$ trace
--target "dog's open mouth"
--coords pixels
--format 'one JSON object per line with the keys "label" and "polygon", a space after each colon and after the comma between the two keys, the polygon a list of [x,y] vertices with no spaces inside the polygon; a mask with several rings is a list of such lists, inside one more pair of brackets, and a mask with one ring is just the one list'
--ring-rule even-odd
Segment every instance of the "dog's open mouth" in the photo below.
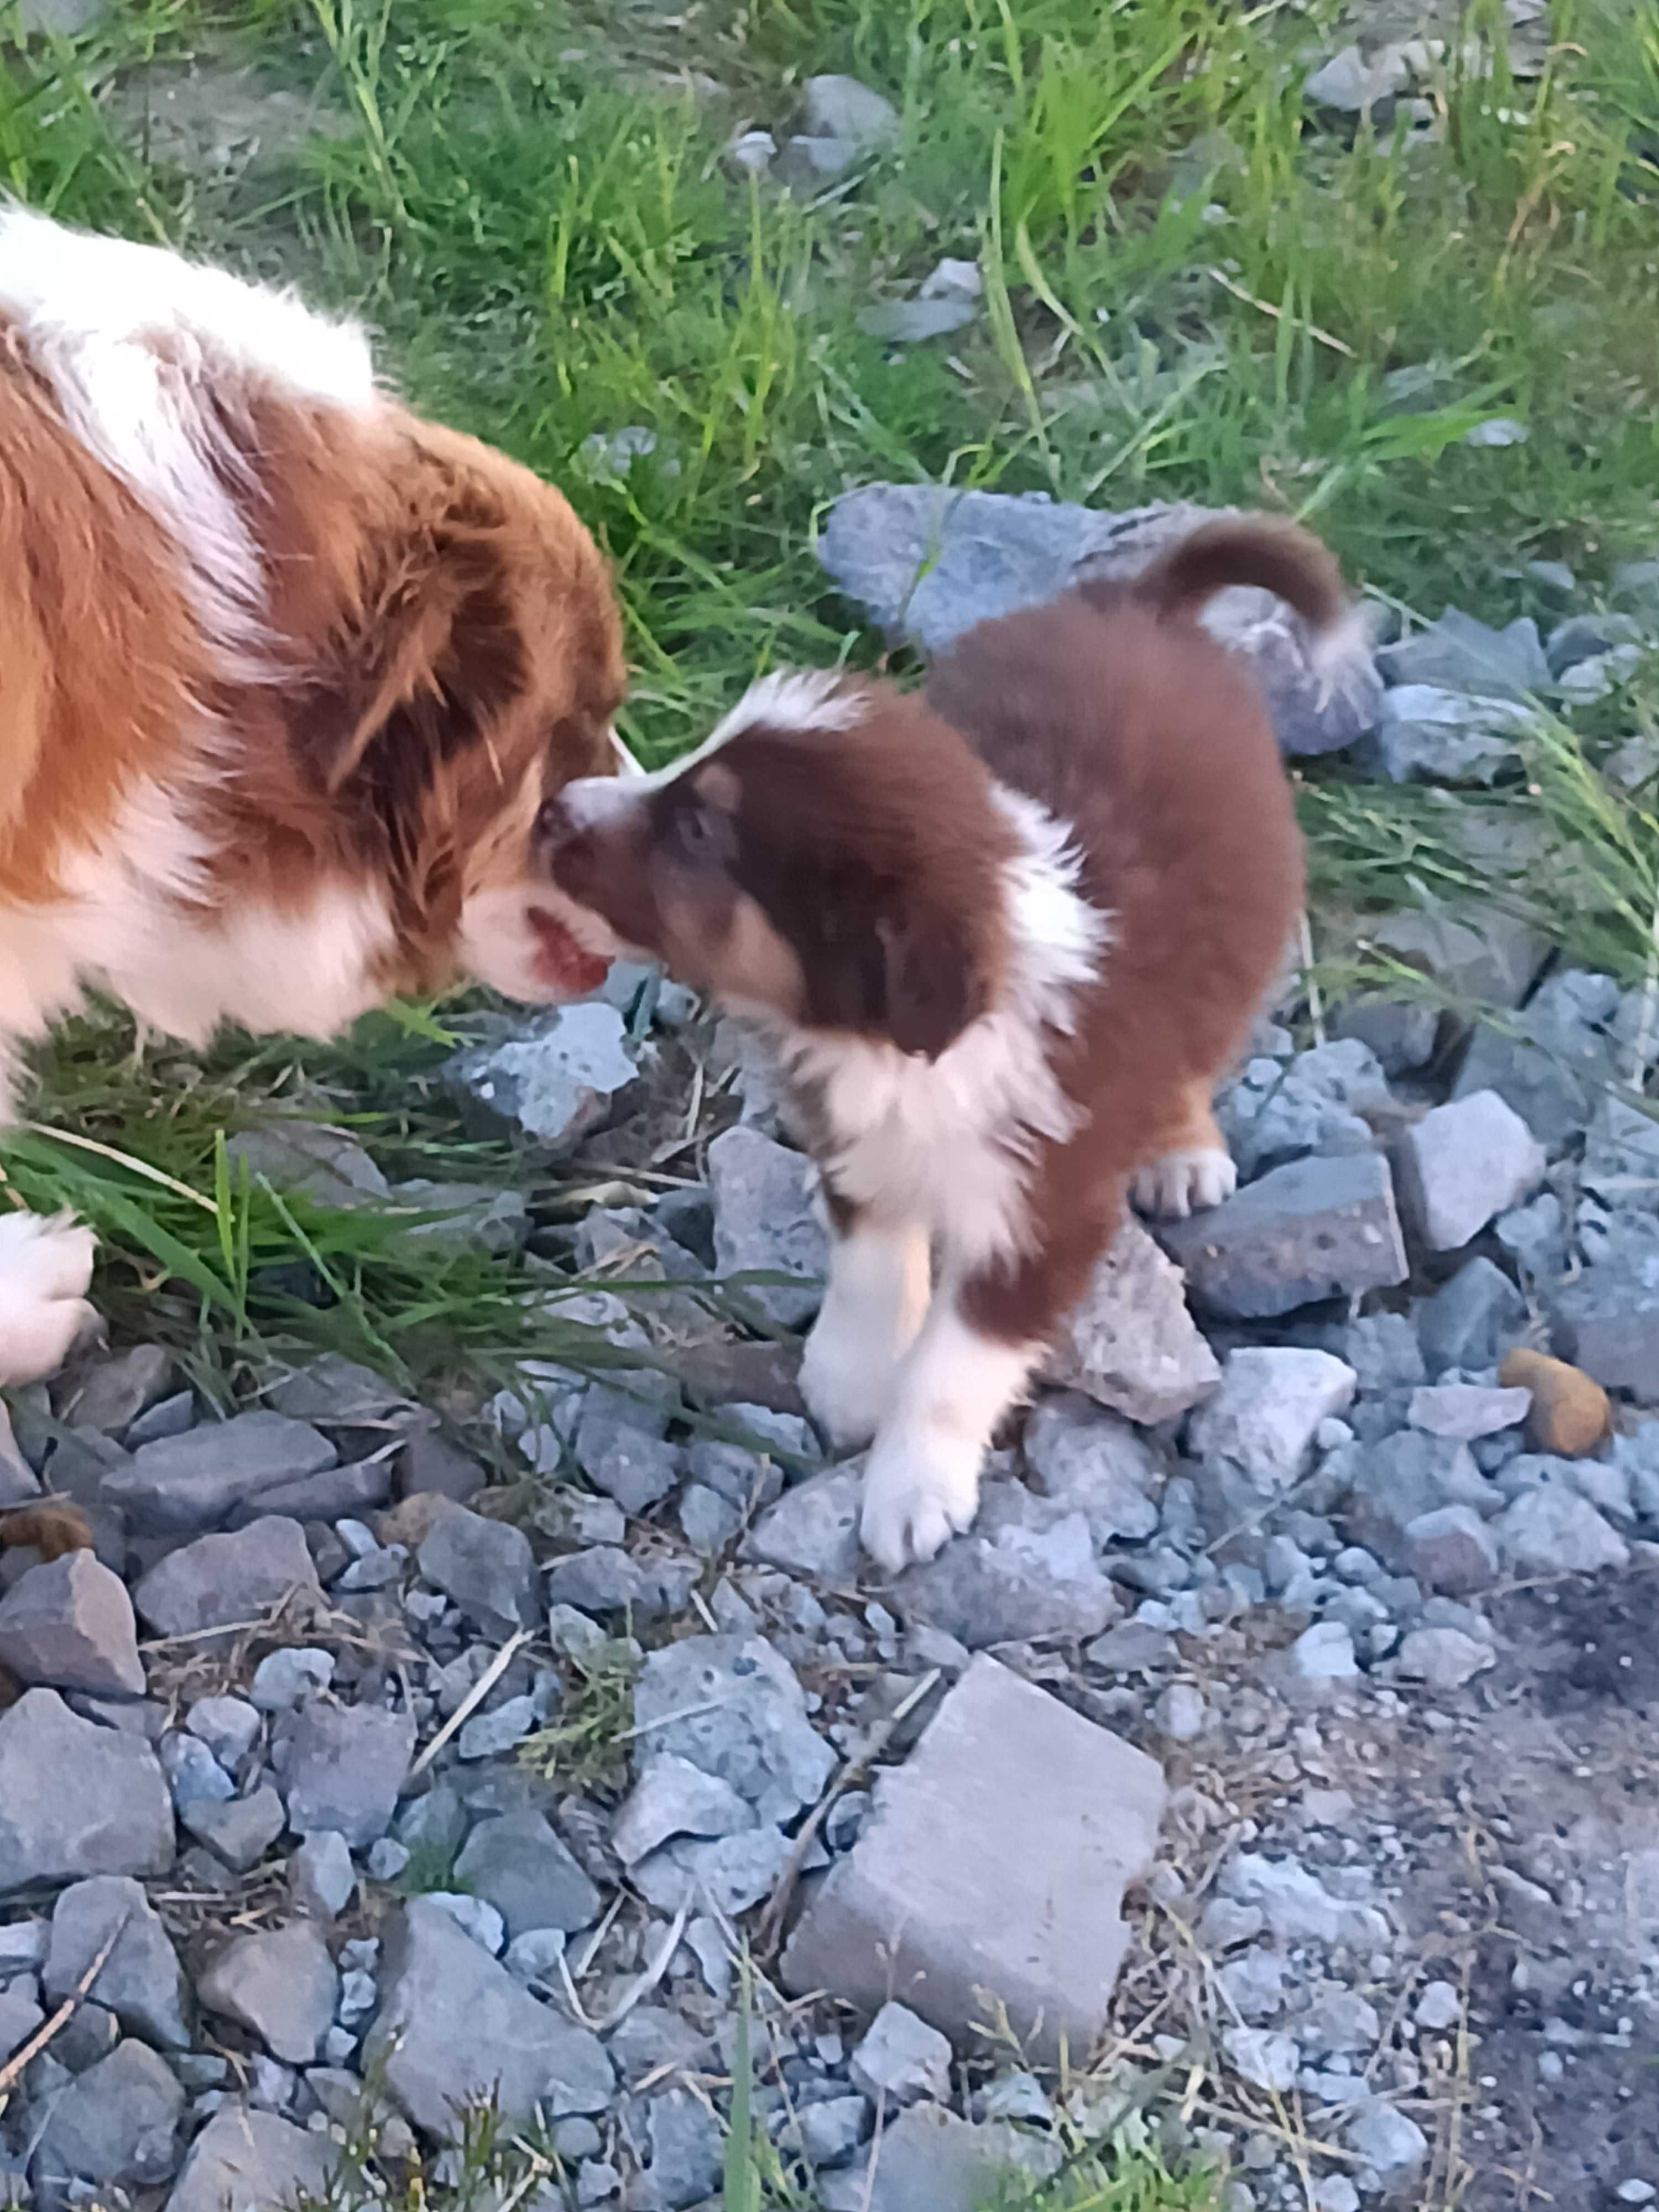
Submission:
{"label": "dog's open mouth", "polygon": [[586,950],[562,921],[545,908],[530,908],[529,919],[538,941],[536,969],[544,984],[563,998],[577,999],[598,989],[609,972],[611,959]]}

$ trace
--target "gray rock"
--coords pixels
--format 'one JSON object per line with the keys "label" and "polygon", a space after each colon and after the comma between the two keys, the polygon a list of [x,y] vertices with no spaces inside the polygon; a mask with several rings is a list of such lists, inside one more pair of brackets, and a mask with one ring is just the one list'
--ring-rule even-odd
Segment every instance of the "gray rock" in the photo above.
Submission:
{"label": "gray rock", "polygon": [[325,1353],[286,1376],[268,1395],[272,1409],[295,1420],[329,1427],[371,1427],[404,1422],[417,1414],[412,1401],[370,1369],[340,1354]]}
{"label": "gray rock", "polygon": [[301,1919],[280,1928],[236,1936],[221,1949],[196,1985],[204,2008],[234,2019],[258,2035],[276,2057],[295,2065],[308,2065],[315,2060],[321,2037],[333,2021],[339,1991],[338,1975],[325,1941],[310,1921]]}
{"label": "gray rock", "polygon": [[146,1675],[138,1653],[132,1605],[121,1579],[84,1548],[28,1570],[0,1601],[0,1662],[21,1681],[106,1695],[141,1697],[146,1691]]}
{"label": "gray rock", "polygon": [[1499,1555],[1497,1541],[1477,1510],[1468,1504],[1453,1504],[1419,1514],[1403,1523],[1399,1563],[1427,1591],[1462,1596],[1490,1589],[1498,1578]]}
{"label": "gray rock", "polygon": [[1590,1261],[1578,1278],[1554,1292],[1550,1307],[1561,1351],[1607,1389],[1626,1390],[1643,1404],[1659,1403],[1659,1218],[1625,1212],[1613,1217]]}
{"label": "gray rock", "polygon": [[1475,1370],[1493,1366],[1526,1327],[1526,1302],[1512,1281],[1488,1258],[1479,1255],[1469,1261],[1419,1308],[1417,1319],[1421,1346],[1431,1371],[1439,1374],[1450,1368]]}
{"label": "gray rock", "polygon": [[391,1919],[383,1939],[380,2008],[364,2045],[364,2071],[380,2080],[422,2133],[444,2142],[458,2141],[467,2102],[493,2095],[504,2118],[522,2120],[539,2106],[549,2118],[604,2110],[614,2091],[613,2068],[597,2039],[586,2031],[568,2027],[517,1984],[504,1968],[429,1899],[416,1898]]}
{"label": "gray rock", "polygon": [[389,1503],[392,1484],[391,1461],[373,1455],[356,1462],[331,1468],[291,1481],[273,1483],[256,1498],[234,1504],[225,1516],[225,1526],[235,1530],[267,1514],[290,1517],[301,1522],[335,1521],[376,1511]]}
{"label": "gray rock", "polygon": [[1423,1067],[1433,1055],[1439,1030],[1441,1012],[1434,1004],[1364,994],[1349,1000],[1336,1012],[1330,1025],[1337,1038],[1356,1040],[1367,1045],[1388,1078],[1396,1078]]}
{"label": "gray rock", "polygon": [[1434,1980],[1425,1985],[1413,2014],[1418,2026],[1432,2033],[1443,2033],[1455,2027],[1462,2016],[1462,2002],[1455,1984],[1442,1980]]}
{"label": "gray rock", "polygon": [[1353,1368],[1327,1352],[1291,1347],[1243,1347],[1228,1355],[1218,1394],[1194,1416],[1189,1426],[1189,1449],[1199,1456],[1218,1460],[1237,1468],[1262,1496],[1273,1496],[1291,1486],[1304,1469],[1322,1421],[1343,1411],[1353,1399],[1357,1379]]}
{"label": "gray rock", "polygon": [[536,1616],[536,1569],[530,1541],[522,1530],[504,1521],[487,1518],[446,1498],[439,1506],[416,1556],[422,1578],[446,1595],[483,1633],[503,1639],[533,1621]]}
{"label": "gray rock", "polygon": [[619,1378],[625,1388],[592,1383],[584,1397],[573,1438],[575,1460],[595,1486],[630,1515],[640,1515],[670,1492],[683,1470],[682,1448],[666,1439],[670,1417],[678,1407],[678,1389],[666,1376],[646,1370]]}
{"label": "gray rock", "polygon": [[1224,2002],[1243,2023],[1259,2025],[1276,2018],[1285,2007],[1285,1970],[1275,1952],[1256,1947],[1228,1961],[1217,1971],[1216,1983]]}
{"label": "gray rock", "polygon": [[404,1233],[410,1238],[447,1251],[477,1252],[493,1256],[510,1255],[522,1249],[529,1230],[529,1212],[522,1193],[490,1185],[430,1181],[422,1178],[402,1182],[392,1187],[388,1212],[406,1209],[423,1218],[410,1222]]}
{"label": "gray rock", "polygon": [[500,1955],[506,1945],[506,1925],[499,1911],[487,1901],[465,1892],[434,1891],[426,1893],[425,1902],[441,1909],[469,1938],[493,1956]]}
{"label": "gray rock", "polygon": [[1374,944],[1436,978],[1454,999],[1511,1009],[1523,1000],[1549,948],[1526,924],[1491,908],[1477,908],[1463,913],[1437,908],[1433,912],[1413,907],[1367,923],[1366,933]]}
{"label": "gray rock", "polygon": [[[951,1691],[906,1765],[878,1773],[874,1812],[852,1850],[836,1863],[803,1913],[783,1956],[783,1981],[794,1992],[823,1987],[854,2003],[874,2007],[894,1996],[947,2035],[964,2035],[988,1999],[1005,2003],[1012,2028],[1033,2050],[1088,2049],[1102,2027],[1129,1935],[1119,1915],[1123,1887],[1150,1865],[1164,1795],[1156,1764],[982,1656]],[[1009,1868],[1021,1869],[1019,1884],[1009,1887]]]}
{"label": "gray rock", "polygon": [[1392,1285],[1405,1279],[1407,1269],[1387,1162],[1375,1152],[1313,1158],[1273,1170],[1218,1206],[1184,1222],[1159,1224],[1159,1240],[1185,1269],[1191,1293],[1211,1311],[1230,1317],[1261,1319],[1316,1300]]}
{"label": "gray rock", "polygon": [[185,1723],[187,1731],[204,1742],[217,1760],[233,1769],[246,1754],[258,1738],[261,1724],[258,1710],[243,1698],[226,1695],[199,1698],[191,1705]]}
{"label": "gray rock", "polygon": [[1424,684],[1401,684],[1383,694],[1375,737],[1376,756],[1385,774],[1395,781],[1488,785],[1518,763],[1520,740],[1537,726],[1537,709],[1530,704]]}
{"label": "gray rock", "polygon": [[1385,2187],[1418,2172],[1428,2158],[1429,2144],[1422,2130],[1407,2116],[1380,2099],[1367,2099],[1346,2125],[1344,2136],[1350,2148],[1372,2170]]}
{"label": "gray rock", "polygon": [[1395,1662],[1401,1679],[1422,1681],[1431,1689],[1449,1692],[1461,1687],[1474,1675],[1495,1664],[1497,1656],[1491,1646],[1450,1626],[1435,1626],[1412,1629],[1403,1637]]}
{"label": "gray rock", "polygon": [[139,2040],[126,2039],[75,2081],[52,2105],[31,2167],[35,2186],[53,2195],[71,2179],[141,2188],[169,2179],[178,2165],[178,2130],[184,2113],[185,2094],[162,2058]]}
{"label": "gray rock", "polygon": [[163,1346],[148,1343],[94,1361],[76,1373],[72,1393],[59,1408],[59,1418],[68,1425],[121,1437],[143,1413],[167,1395],[173,1384],[175,1370],[173,1354]]}
{"label": "gray rock", "polygon": [[328,2136],[299,2128],[272,2112],[234,2101],[216,2111],[191,2147],[165,2212],[264,2212],[302,2196],[315,2201],[325,2197],[336,2154]]}
{"label": "gray rock", "polygon": [[574,1608],[586,1613],[601,1614],[642,1607],[647,1580],[643,1570],[619,1547],[603,1545],[555,1560],[547,1576],[546,1594],[550,1609]]}
{"label": "gray rock", "polygon": [[630,1866],[679,1835],[713,1839],[754,1827],[757,1819],[751,1808],[727,1782],[672,1753],[659,1753],[645,1759],[634,1788],[617,1813],[611,1836],[612,1847],[624,1866]]}
{"label": "gray rock", "polygon": [[1058,2145],[1002,2123],[972,2124],[937,2104],[920,2104],[902,2113],[872,2143],[870,2157],[841,2172],[819,2176],[818,2199],[825,2212],[977,2212],[1007,2188],[1011,2171],[1050,2172],[1061,2158]]}
{"label": "gray rock", "polygon": [[533,1018],[507,1040],[468,1048],[447,1064],[442,1077],[469,1127],[491,1136],[507,1135],[553,1155],[563,1153],[625,1109],[640,1072],[622,1013],[600,1001],[586,1001],[557,1008]]}
{"label": "gray rock", "polygon": [[1223,2029],[1220,2040],[1233,2069],[1255,2087],[1279,2094],[1294,2087],[1299,2070],[1299,2054],[1295,2039],[1286,2033],[1259,2027],[1237,2027]]}
{"label": "gray rock", "polygon": [[845,140],[863,149],[896,144],[901,133],[897,111],[885,96],[850,76],[824,75],[807,79],[802,86],[807,135],[817,137]]}
{"label": "gray rock", "polygon": [[1178,1681],[1167,1686],[1159,1694],[1153,1709],[1153,1722],[1159,1734],[1171,1743],[1184,1744],[1195,1741],[1205,1731],[1212,1717],[1205,1698],[1194,1684]]}
{"label": "gray rock", "polygon": [[862,2095],[833,2097],[800,2108],[796,2114],[796,2131],[802,2156],[814,2171],[847,2164],[870,2131],[870,2108]]}
{"label": "gray rock", "polygon": [[1053,1635],[1085,1639],[1101,1634],[1120,1610],[1115,1589],[1097,1559],[1089,1522],[1082,1512],[1065,1510],[1012,1482],[989,1480],[982,1485],[980,1511],[971,1530],[950,1542],[934,1559],[904,1571],[891,1586],[888,1599],[908,1625],[922,1623],[943,1631],[972,1650],[1010,1641]]}
{"label": "gray rock", "polygon": [[1625,1568],[1630,1562],[1629,1548],[1585,1498],[1559,1485],[1548,1483],[1521,1492],[1497,1517],[1492,1528],[1504,1564],[1511,1571],[1522,1575],[1550,1575]]}
{"label": "gray rock", "polygon": [[884,2004],[851,2055],[848,2066],[852,2082],[872,2101],[884,2100],[890,2108],[900,2108],[926,2099],[945,2103],[951,2097],[951,2046],[945,2036],[902,2004],[890,2001]]}
{"label": "gray rock", "polygon": [[142,1446],[127,1466],[106,1476],[100,1493],[105,1503],[119,1507],[134,1534],[192,1534],[216,1528],[239,1505],[252,1504],[257,1511],[266,1491],[336,1467],[338,1455],[334,1445],[310,1425],[271,1411],[256,1410]]}
{"label": "gray rock", "polygon": [[863,333],[894,343],[918,343],[957,331],[975,321],[980,311],[977,303],[963,297],[916,297],[883,301],[859,312],[855,320]]}
{"label": "gray rock", "polygon": [[254,1671],[249,1698],[258,1711],[270,1715],[289,1711],[328,1688],[334,1674],[334,1656],[325,1650],[290,1646],[278,1648],[262,1659]]}
{"label": "gray rock", "polygon": [[235,1871],[246,1873],[256,1865],[283,1831],[287,1820],[283,1805],[276,1790],[266,1785],[245,1796],[224,1802],[200,1800],[179,1808],[180,1823],[200,1841],[206,1844]]}
{"label": "gray rock", "polygon": [[513,1750],[525,1740],[544,1716],[533,1695],[527,1693],[507,1700],[491,1709],[477,1712],[463,1725],[457,1740],[457,1753],[464,1762],[494,1759]]}
{"label": "gray rock", "polygon": [[1659,1208],[1659,1120],[1617,1096],[1605,1093],[1597,1102],[1587,1140],[1580,1180],[1582,1187],[1611,1211],[1628,1206],[1650,1212]]}
{"label": "gray rock", "polygon": [[204,1742],[192,1736],[176,1731],[163,1732],[157,1742],[157,1752],[168,1779],[175,1808],[204,1801],[226,1802],[234,1796],[235,1785]]}
{"label": "gray rock", "polygon": [[714,1206],[715,1273],[722,1278],[763,1273],[801,1278],[799,1289],[783,1284],[751,1283],[737,1286],[772,1322],[788,1328],[800,1328],[818,1310],[828,1261],[828,1241],[813,1201],[814,1174],[809,1160],[752,1128],[738,1126],[723,1132],[708,1148],[708,1178]]}
{"label": "gray rock", "polygon": [[1304,2054],[1316,2058],[1336,2053],[1356,2053],[1373,2051],[1380,2038],[1382,2027],[1375,2008],[1357,1991],[1335,1984],[1327,1987],[1297,2024],[1297,2037]]}
{"label": "gray rock", "polygon": [[1401,1147],[1400,1200],[1407,1219],[1430,1251],[1454,1250],[1468,1243],[1495,1215],[1521,1202],[1536,1188],[1545,1167],[1545,1152],[1520,1117],[1494,1091],[1470,1091],[1430,1112],[1405,1133]]}
{"label": "gray rock", "polygon": [[1479,1024],[1453,1093],[1458,1099],[1484,1089],[1496,1090],[1553,1156],[1589,1122],[1601,1083],[1614,1073],[1614,1055],[1608,1031],[1618,1013],[1620,993],[1613,978],[1571,969],[1549,976],[1523,1010],[1505,1018],[1504,1029]]}
{"label": "gray rock", "polygon": [[649,1903],[663,1912],[675,1912],[688,1901],[729,1920],[770,1895],[794,1848],[781,1829],[768,1825],[707,1840],[681,1838],[670,1842],[636,1863],[630,1872],[635,1885]]}
{"label": "gray rock", "polygon": [[321,1601],[321,1589],[301,1523],[287,1517],[271,1516],[254,1521],[234,1534],[204,1535],[164,1557],[139,1581],[133,1592],[134,1607],[156,1637],[198,1636],[203,1630],[245,1626],[293,1597],[301,1605]]}
{"label": "gray rock", "polygon": [[364,1705],[349,1707],[314,1701],[297,1710],[286,1725],[282,1764],[290,1828],[301,1838],[322,1830],[337,1832],[353,1849],[365,1849],[388,1829],[415,1749],[416,1729],[412,1715]]}
{"label": "gray rock", "polygon": [[166,1928],[137,1881],[127,1876],[98,1876],[73,1883],[61,1893],[54,1908],[42,1985],[54,2004],[74,1993],[106,1942],[115,1935],[114,1945],[88,1991],[130,2033],[169,2050],[187,2051],[191,2042],[190,1990]]}
{"label": "gray rock", "polygon": [[1147,1446],[1126,1421],[1075,1395],[1064,1393],[1042,1398],[1026,1425],[1023,1449],[1042,1492],[1063,1510],[1082,1512],[1098,1547],[1121,1537],[1137,1541],[1153,1534],[1158,1524],[1158,1510],[1152,1495],[1158,1478]]}
{"label": "gray rock", "polygon": [[646,2131],[652,2154],[638,2190],[630,2193],[630,2203],[637,2203],[641,2212],[676,2212],[711,2200],[719,2186],[723,2166],[725,2137],[720,2121],[706,2102],[689,2088],[675,2087],[650,2097],[646,2106]]}
{"label": "gray rock", "polygon": [[1367,1115],[1392,1119],[1395,1111],[1385,1076],[1375,1053],[1358,1038],[1340,1038],[1299,1054],[1283,1069],[1276,1061],[1251,1061],[1242,1081],[1228,1095],[1222,1121],[1245,1179],[1308,1152],[1341,1152],[1370,1149],[1372,1133]]}
{"label": "gray rock", "polygon": [[805,1718],[805,1695],[787,1664],[762,1638],[722,1635],[690,1638],[662,1648],[648,1656],[635,1686],[633,1718],[642,1757],[672,1753],[729,1784],[765,1824],[784,1820],[817,1799],[835,1763],[833,1753]]}
{"label": "gray rock", "polygon": [[[875,484],[846,494],[833,507],[820,543],[820,557],[830,574],[890,635],[903,635],[927,653],[938,653],[981,621],[1049,601],[1087,575],[1130,577],[1212,514],[1200,507],[1159,504],[1115,514],[1052,502],[1042,495],[1018,497],[925,485]],[[1367,652],[1354,653],[1326,682],[1312,665],[1301,628],[1282,604],[1266,592],[1237,589],[1219,594],[1204,613],[1205,626],[1248,660],[1267,693],[1283,747],[1294,755],[1341,749],[1373,726],[1383,694]]]}
{"label": "gray rock", "polygon": [[1372,1906],[1332,1893],[1314,1873],[1292,1858],[1271,1859],[1261,1854],[1239,1850],[1227,1864],[1222,1880],[1223,1893],[1236,1905],[1260,1909],[1274,1938],[1282,1945],[1316,1942],[1374,1948],[1380,1936],[1387,1936],[1387,1923]]}
{"label": "gray rock", "polygon": [[1430,684],[1522,702],[1550,685],[1550,672],[1535,623],[1530,617],[1518,618],[1500,632],[1454,607],[1447,607],[1436,623],[1376,653],[1377,664],[1386,681],[1393,686]]}
{"label": "gray rock", "polygon": [[743,1557],[823,1581],[851,1586],[856,1583],[859,1567],[859,1522],[862,1490],[861,1463],[836,1467],[789,1489],[759,1516],[743,1547]]}
{"label": "gray rock", "polygon": [[307,1836],[290,1856],[287,1869],[290,1897],[298,1909],[318,1919],[331,1919],[344,1910],[355,1890],[356,1879],[349,1846],[338,1832],[319,1831]]}
{"label": "gray rock", "polygon": [[1532,1401],[1529,1389],[1463,1383],[1418,1386],[1413,1392],[1407,1415],[1412,1425],[1433,1436],[1469,1442],[1519,1425],[1525,1419]]}
{"label": "gray rock", "polygon": [[598,1918],[602,1900],[588,1876],[541,1814],[527,1811],[480,1821],[455,1863],[456,1882],[495,1907],[501,1916],[509,1938],[547,1927],[574,1933]]}
{"label": "gray rock", "polygon": [[1303,82],[1303,96],[1310,105],[1344,113],[1365,114],[1378,102],[1391,100],[1409,82],[1410,69],[1395,49],[1385,46],[1368,58],[1359,45],[1349,45],[1336,52],[1310,71]]}
{"label": "gray rock", "polygon": [[226,1148],[233,1172],[244,1162],[254,1177],[263,1176],[280,1189],[302,1194],[324,1206],[345,1210],[385,1199],[388,1188],[386,1178],[362,1146],[342,1128],[284,1115],[229,1138]]}
{"label": "gray rock", "polygon": [[[74,1714],[54,1690],[34,1687],[0,1717],[0,1894],[23,1886],[101,1874],[151,1875],[168,1871],[174,1850],[173,1812],[165,1778],[154,1751],[142,1738],[96,1725]],[[52,1777],[50,1790],[40,1787],[44,1776]]]}
{"label": "gray rock", "polygon": [[1297,1677],[1306,1683],[1318,1685],[1332,1681],[1353,1680],[1358,1673],[1352,1632],[1340,1621],[1332,1620],[1316,1623],[1297,1638],[1291,1649],[1293,1668]]}
{"label": "gray rock", "polygon": [[1132,1420],[1149,1426],[1184,1412],[1213,1389],[1219,1371],[1212,1352],[1186,1309],[1183,1274],[1136,1220],[1127,1219],[1109,1250],[1097,1262],[1089,1289],[1063,1324],[1046,1364],[1048,1380],[1081,1393]]}
{"label": "gray rock", "polygon": [[1351,1538],[1394,1565],[1403,1564],[1406,1528],[1420,1517],[1448,1505],[1463,1505],[1489,1516],[1501,1504],[1501,1494],[1482,1477],[1468,1446],[1459,1441],[1431,1437],[1417,1430],[1399,1431],[1370,1447],[1349,1446],[1329,1473],[1351,1480],[1346,1519]]}

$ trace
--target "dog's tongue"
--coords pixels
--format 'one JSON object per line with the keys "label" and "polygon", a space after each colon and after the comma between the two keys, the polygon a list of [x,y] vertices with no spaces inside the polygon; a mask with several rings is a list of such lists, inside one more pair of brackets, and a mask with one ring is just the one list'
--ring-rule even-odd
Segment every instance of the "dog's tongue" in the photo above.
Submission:
{"label": "dog's tongue", "polygon": [[529,917],[538,940],[538,970],[543,981],[562,997],[577,999],[599,988],[609,971],[610,960],[588,951],[555,915],[543,909],[531,908]]}

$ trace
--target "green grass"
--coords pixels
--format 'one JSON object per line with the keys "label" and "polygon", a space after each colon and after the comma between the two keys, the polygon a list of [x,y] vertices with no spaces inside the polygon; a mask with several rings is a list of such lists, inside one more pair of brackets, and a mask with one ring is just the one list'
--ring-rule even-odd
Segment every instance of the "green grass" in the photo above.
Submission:
{"label": "green grass", "polygon": [[[0,185],[66,216],[208,252],[363,313],[413,401],[499,442],[564,485],[615,561],[636,674],[627,734],[649,760],[683,749],[753,672],[780,660],[874,662],[884,648],[823,579],[812,541],[827,503],[850,483],[924,477],[1124,506],[1160,496],[1269,505],[1310,519],[1385,601],[1430,616],[1449,598],[1494,621],[1551,606],[1527,561],[1565,560],[1593,601],[1621,560],[1652,554],[1659,523],[1659,24],[1653,9],[1555,0],[1550,60],[1535,80],[1510,75],[1496,0],[1474,9],[1491,67],[1449,66],[1433,88],[1434,131],[1310,131],[1299,100],[1302,55],[1328,10],[1243,9],[1219,0],[706,0],[679,20],[578,0],[134,0],[97,36],[0,49]],[[465,1152],[430,1089],[448,1010],[373,1022],[336,1049],[231,1040],[204,1063],[155,1047],[137,1056],[112,1018],[71,1030],[45,1057],[37,1119],[105,1152],[28,1133],[0,1147],[0,1167],[24,1201],[82,1208],[106,1239],[106,1304],[170,1336],[225,1390],[262,1345],[326,1340],[416,1379],[499,1371],[522,1351],[569,1350],[501,1264],[416,1253],[374,1216],[327,1214],[225,1175],[219,1138],[271,1100],[344,1114],[400,1172],[512,1177],[512,1161]],[[1600,763],[1659,708],[1651,671],[1609,701],[1539,729],[1522,781],[1479,799],[1389,789],[1323,763],[1306,775],[1318,944],[1392,902],[1496,898],[1525,911],[1569,956],[1638,981],[1651,973],[1659,879],[1659,797],[1610,788]],[[738,124],[791,130],[802,77],[828,68],[854,70],[896,101],[899,142],[813,200],[733,174],[720,149]],[[306,146],[222,176],[162,158],[167,88],[182,70],[247,66],[311,102],[320,127]],[[949,341],[896,351],[859,332],[857,308],[911,283],[944,254],[978,258],[988,285],[981,321]],[[1480,829],[1528,822],[1543,858],[1517,878],[1484,857]],[[618,474],[591,447],[627,427],[650,431],[656,449]],[[1527,425],[1524,445],[1469,447],[1468,428],[1500,413]]]}

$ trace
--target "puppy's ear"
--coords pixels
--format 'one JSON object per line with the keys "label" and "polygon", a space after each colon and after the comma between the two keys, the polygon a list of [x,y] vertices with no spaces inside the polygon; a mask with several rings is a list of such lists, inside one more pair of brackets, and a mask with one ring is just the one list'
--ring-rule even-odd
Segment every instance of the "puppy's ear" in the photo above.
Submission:
{"label": "puppy's ear", "polygon": [[988,994],[977,947],[941,917],[921,914],[878,919],[876,927],[883,960],[886,1027],[894,1042],[904,1052],[935,1060],[985,1009]]}

